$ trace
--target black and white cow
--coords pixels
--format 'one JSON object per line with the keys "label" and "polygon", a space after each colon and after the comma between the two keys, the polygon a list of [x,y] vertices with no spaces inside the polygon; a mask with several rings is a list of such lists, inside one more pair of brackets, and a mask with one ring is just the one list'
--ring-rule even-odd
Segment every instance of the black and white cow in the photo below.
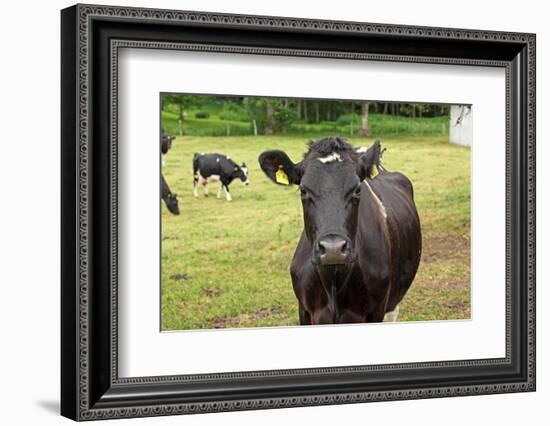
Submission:
{"label": "black and white cow", "polygon": [[198,184],[203,186],[204,195],[208,197],[208,191],[207,184],[211,181],[219,181],[219,186],[216,198],[220,198],[222,189],[224,190],[227,201],[233,201],[229,190],[229,186],[232,181],[237,178],[241,180],[244,185],[249,185],[248,174],[248,169],[244,163],[240,166],[224,154],[212,153],[195,153],[193,159],[193,173],[194,185],[193,192],[195,197],[198,197]]}
{"label": "black and white cow", "polygon": [[167,134],[165,133],[164,129],[161,128],[161,136],[160,138],[161,152],[164,156],[171,149],[173,140],[175,139],[175,137]]}
{"label": "black and white cow", "polygon": [[179,215],[180,213],[179,208],[179,204],[177,198],[177,194],[173,194],[170,189],[163,175],[161,173],[161,199],[165,202],[166,206],[171,213],[175,215]]}
{"label": "black and white cow", "polygon": [[172,147],[172,143],[175,138],[174,136],[169,135],[165,133],[164,129],[161,128],[160,142],[160,146],[162,157],[162,165],[164,168],[165,162],[165,161],[164,157],[171,148]]}
{"label": "black and white cow", "polygon": [[364,147],[355,148],[355,152],[360,156],[364,156],[362,160],[364,164],[368,164],[366,171],[367,177],[371,178],[374,177],[374,167],[376,167],[378,171],[385,171],[381,163],[382,154],[387,150],[381,148],[380,140],[376,139],[373,144],[370,148]]}
{"label": "black and white cow", "polygon": [[413,187],[408,178],[401,173],[385,171],[382,167],[376,177],[371,177],[372,168],[380,162],[380,143],[376,142],[366,153],[360,155],[342,138],[330,137],[312,142],[302,161],[294,164],[285,152],[276,150],[263,152],[259,158],[260,167],[272,181],[282,185],[298,184],[302,202],[304,227],[290,266],[291,279],[298,302],[300,324],[350,323],[355,322],[377,322],[396,317],[398,305],[414,280],[421,256],[421,228],[413,197]]}

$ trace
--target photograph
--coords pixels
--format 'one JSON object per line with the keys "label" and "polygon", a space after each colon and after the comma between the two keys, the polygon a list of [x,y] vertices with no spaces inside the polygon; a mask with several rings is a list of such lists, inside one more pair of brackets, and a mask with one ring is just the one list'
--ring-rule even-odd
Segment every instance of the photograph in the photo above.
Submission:
{"label": "photograph", "polygon": [[471,320],[471,159],[473,105],[414,103],[379,100],[317,99],[174,93],[160,93],[159,159],[160,163],[161,331],[168,331],[418,321]]}

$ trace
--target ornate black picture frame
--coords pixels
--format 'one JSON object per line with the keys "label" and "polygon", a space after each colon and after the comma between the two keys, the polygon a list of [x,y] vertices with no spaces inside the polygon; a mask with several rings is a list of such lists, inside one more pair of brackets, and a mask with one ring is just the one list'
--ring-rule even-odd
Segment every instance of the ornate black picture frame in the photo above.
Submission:
{"label": "ornate black picture frame", "polygon": [[[530,34],[314,20],[85,5],[76,5],[61,11],[62,86],[61,153],[62,226],[61,341],[61,414],[75,420],[83,420],[255,409],[527,391],[535,391],[535,35]],[[119,378],[117,364],[117,109],[117,52],[120,47],[190,50],[318,57],[501,67],[506,71],[506,200],[506,354],[505,358],[422,363],[377,365],[178,376]]]}

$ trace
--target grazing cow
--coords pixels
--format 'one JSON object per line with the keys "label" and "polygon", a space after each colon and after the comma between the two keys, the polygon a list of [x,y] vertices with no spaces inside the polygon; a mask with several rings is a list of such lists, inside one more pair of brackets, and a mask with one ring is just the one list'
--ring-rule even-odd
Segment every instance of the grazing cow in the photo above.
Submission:
{"label": "grazing cow", "polygon": [[366,169],[366,173],[367,177],[372,178],[374,174],[374,168],[376,165],[377,171],[384,170],[383,166],[381,165],[381,161],[382,155],[386,149],[381,149],[380,140],[377,139],[370,148],[365,147],[355,148],[355,152],[360,155],[364,155],[363,162],[368,165]]}
{"label": "grazing cow", "polygon": [[220,198],[222,189],[224,190],[227,201],[233,201],[229,189],[229,185],[234,179],[238,178],[242,181],[244,185],[249,185],[248,174],[248,169],[244,162],[240,167],[226,155],[214,153],[195,153],[193,159],[194,196],[198,198],[198,186],[200,183],[203,187],[204,196],[208,196],[207,182],[212,181],[219,181],[220,185],[217,194],[217,198]]}
{"label": "grazing cow", "polygon": [[161,173],[161,197],[164,201],[168,209],[172,214],[176,215],[180,214],[178,201],[177,198],[177,194],[173,194],[170,189],[163,175]]}
{"label": "grazing cow", "polygon": [[402,174],[381,169],[377,177],[371,178],[368,173],[379,162],[380,146],[379,140],[364,154],[359,154],[343,139],[330,137],[311,142],[301,162],[294,164],[286,153],[277,150],[263,152],[259,158],[260,167],[271,180],[282,185],[299,185],[303,209],[304,227],[292,260],[290,270],[294,291],[298,301],[300,324],[350,323],[355,322],[379,322],[397,313],[399,304],[414,279],[421,257],[421,233],[419,219],[413,199],[412,183]]}

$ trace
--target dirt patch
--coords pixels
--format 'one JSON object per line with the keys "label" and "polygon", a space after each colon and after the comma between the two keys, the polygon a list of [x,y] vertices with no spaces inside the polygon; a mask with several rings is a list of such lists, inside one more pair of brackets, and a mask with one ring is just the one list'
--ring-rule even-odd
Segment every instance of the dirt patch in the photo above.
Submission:
{"label": "dirt patch", "polygon": [[470,263],[470,238],[465,236],[455,235],[447,235],[445,236],[436,236],[424,238],[422,244],[422,253],[421,262],[429,263],[442,261],[455,260]]}
{"label": "dirt patch", "polygon": [[177,273],[170,276],[170,279],[176,281],[184,281],[188,279],[188,275],[185,273]]}
{"label": "dirt patch", "polygon": [[445,308],[453,310],[458,310],[464,312],[469,312],[469,303],[461,300],[456,299],[452,299],[442,304]]}
{"label": "dirt patch", "polygon": [[231,318],[223,317],[215,317],[210,320],[210,323],[212,327],[213,328],[226,328],[235,327],[239,325],[239,321],[238,317],[229,317]]}
{"label": "dirt patch", "polygon": [[224,291],[222,289],[212,288],[201,288],[201,294],[205,296],[212,297],[219,297],[224,294]]}
{"label": "dirt patch", "polygon": [[240,315],[236,317],[216,317],[211,319],[210,323],[213,328],[224,328],[237,327],[247,323],[265,318],[270,316],[279,314],[283,312],[283,309],[280,307],[272,307],[268,308],[264,308],[248,313]]}

